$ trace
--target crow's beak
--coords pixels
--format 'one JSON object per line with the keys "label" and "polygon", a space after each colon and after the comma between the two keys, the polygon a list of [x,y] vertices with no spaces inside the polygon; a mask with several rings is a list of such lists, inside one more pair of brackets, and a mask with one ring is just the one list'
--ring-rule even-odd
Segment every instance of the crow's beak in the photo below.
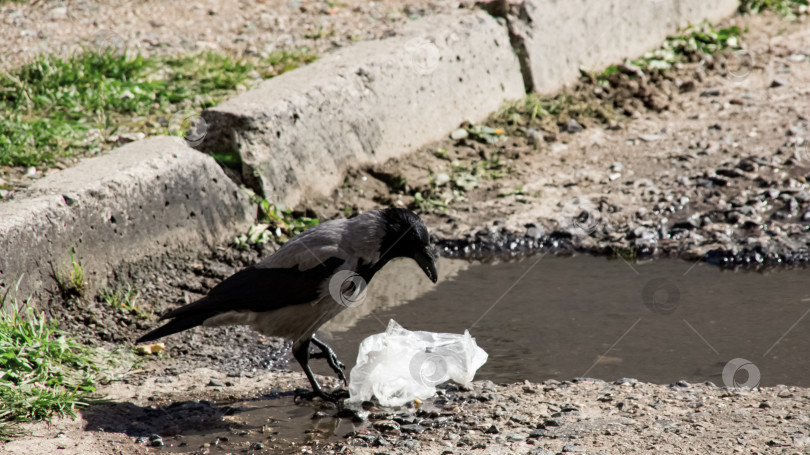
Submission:
{"label": "crow's beak", "polygon": [[425,247],[424,250],[417,253],[414,258],[419,266],[433,283],[437,283],[438,276],[437,271],[434,260],[434,256],[430,248],[431,247]]}

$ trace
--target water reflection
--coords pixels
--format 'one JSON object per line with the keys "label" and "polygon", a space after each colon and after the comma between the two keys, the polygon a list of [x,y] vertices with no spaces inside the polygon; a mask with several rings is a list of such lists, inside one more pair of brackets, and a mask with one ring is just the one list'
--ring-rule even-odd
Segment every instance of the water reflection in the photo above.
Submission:
{"label": "water reflection", "polygon": [[373,303],[333,325],[333,345],[349,367],[353,365],[359,342],[368,335],[381,332],[390,317],[409,329],[461,333],[469,327],[479,343],[491,356],[477,377],[502,382],[570,378],[584,376],[612,379],[630,377],[657,383],[710,380],[721,386],[724,366],[734,359],[747,359],[761,372],[761,385],[784,384],[810,386],[807,359],[810,353],[810,270],[783,270],[760,273],[725,272],[708,265],[674,261],[657,261],[641,264],[583,256],[564,259],[549,256],[512,263],[489,265],[447,260],[439,261],[440,273],[445,279],[436,286],[429,285],[416,266],[403,261],[402,267],[388,269],[385,280],[374,281],[369,290],[379,294],[368,300]]}

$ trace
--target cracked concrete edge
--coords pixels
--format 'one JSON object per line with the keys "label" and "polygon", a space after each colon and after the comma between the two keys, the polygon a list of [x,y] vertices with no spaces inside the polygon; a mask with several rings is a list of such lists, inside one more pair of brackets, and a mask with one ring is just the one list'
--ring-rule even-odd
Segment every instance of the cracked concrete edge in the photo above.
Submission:
{"label": "cracked concrete edge", "polygon": [[245,182],[270,200],[292,206],[307,197],[327,194],[340,185],[346,168],[380,162],[413,150],[443,137],[465,120],[481,121],[508,100],[522,98],[525,94],[519,63],[511,48],[505,23],[479,10],[460,10],[453,14],[430,16],[411,22],[395,36],[377,41],[362,42],[328,55],[307,66],[264,82],[258,86],[205,112],[203,116],[210,127],[203,147],[210,150],[238,151],[242,161],[242,176]]}
{"label": "cracked concrete edge", "polygon": [[520,60],[527,91],[542,93],[552,93],[577,80],[581,67],[590,70],[600,70],[629,56],[639,56],[660,46],[667,36],[688,25],[704,21],[715,22],[736,13],[740,0],[524,0],[518,3],[509,3],[505,0],[496,0],[482,6],[493,14],[507,19],[512,45]]}
{"label": "cracked concrete edge", "polygon": [[83,160],[74,167],[52,173],[34,184],[23,193],[0,205],[0,283],[12,292],[17,280],[22,276],[17,296],[20,302],[31,296],[34,303],[43,303],[56,288],[54,273],[70,273],[70,249],[74,248],[84,270],[89,291],[94,292],[104,285],[109,272],[119,265],[182,248],[197,248],[216,245],[231,238],[233,233],[246,228],[254,221],[255,209],[246,192],[229,179],[212,158],[186,146],[181,138],[155,137],[125,145],[105,155]]}

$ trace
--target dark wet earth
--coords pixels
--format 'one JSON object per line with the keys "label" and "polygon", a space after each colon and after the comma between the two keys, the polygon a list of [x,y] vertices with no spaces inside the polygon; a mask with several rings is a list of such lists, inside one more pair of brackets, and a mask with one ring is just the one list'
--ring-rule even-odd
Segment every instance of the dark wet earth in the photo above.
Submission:
{"label": "dark wet earth", "polygon": [[[323,334],[350,369],[353,365],[361,339],[384,330],[389,318],[412,330],[461,333],[468,328],[480,346],[488,352],[489,358],[475,378],[504,383],[590,377],[611,380],[628,377],[651,383],[670,384],[682,380],[694,383],[709,381],[723,387],[722,369],[730,360],[741,358],[755,364],[762,387],[775,385],[810,386],[806,361],[809,352],[810,272],[806,269],[781,269],[768,272],[729,272],[701,262],[665,261],[635,263],[588,256],[562,257],[537,255],[517,262],[483,265],[444,259],[439,269],[448,277],[435,286],[418,278],[407,262],[395,263],[370,286],[384,292],[386,299],[371,293],[366,301]],[[221,403],[187,402],[140,410],[148,421],[149,412],[170,416],[173,421],[189,422],[188,410],[198,413],[197,423],[162,438],[164,452],[225,453],[302,453],[298,445],[320,441],[320,448],[339,446],[345,435],[363,428],[368,422],[353,422],[350,415],[340,417],[335,407],[295,401],[289,390],[254,399]],[[413,418],[414,410],[403,410],[402,421]],[[330,376],[329,368],[318,364],[316,372]]]}
{"label": "dark wet earth", "polygon": [[[81,413],[88,430],[128,434],[137,445],[165,453],[185,453],[208,454],[242,452],[257,453],[302,453],[296,446],[303,444],[316,445],[331,442],[336,443],[342,440],[341,436],[356,429],[350,418],[337,418],[337,411],[332,405],[317,411],[310,402],[295,401],[293,392],[269,393],[257,398],[219,402],[203,400],[181,400],[142,407],[129,403],[114,403],[94,405]],[[119,417],[111,420],[111,414]]]}

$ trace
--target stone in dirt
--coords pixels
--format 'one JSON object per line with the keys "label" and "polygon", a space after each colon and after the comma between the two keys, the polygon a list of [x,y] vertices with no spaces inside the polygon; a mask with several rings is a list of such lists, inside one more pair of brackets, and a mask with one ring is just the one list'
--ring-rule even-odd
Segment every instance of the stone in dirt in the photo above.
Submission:
{"label": "stone in dirt", "polygon": [[570,134],[575,134],[584,130],[584,127],[578,122],[574,119],[570,119],[566,124],[565,127],[565,131]]}

